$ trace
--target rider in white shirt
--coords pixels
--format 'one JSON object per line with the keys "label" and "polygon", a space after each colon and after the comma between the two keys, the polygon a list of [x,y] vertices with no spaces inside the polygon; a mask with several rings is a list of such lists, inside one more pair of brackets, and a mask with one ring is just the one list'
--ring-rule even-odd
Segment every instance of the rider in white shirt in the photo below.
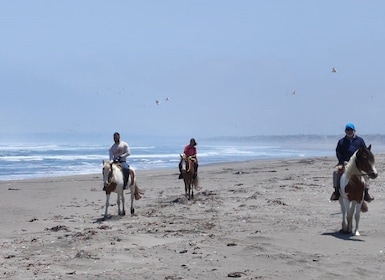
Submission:
{"label": "rider in white shirt", "polygon": [[125,142],[120,140],[120,135],[117,131],[113,134],[114,144],[110,147],[109,152],[109,157],[112,161],[121,163],[123,169],[124,177],[124,187],[125,189],[128,181],[129,167],[127,163],[127,158],[130,154],[130,149],[129,145]]}

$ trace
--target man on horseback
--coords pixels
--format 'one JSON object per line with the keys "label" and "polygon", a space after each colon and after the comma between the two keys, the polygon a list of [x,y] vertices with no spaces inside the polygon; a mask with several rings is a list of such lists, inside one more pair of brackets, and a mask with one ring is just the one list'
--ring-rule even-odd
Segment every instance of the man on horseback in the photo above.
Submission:
{"label": "man on horseback", "polygon": [[[197,144],[194,138],[191,138],[189,144],[185,146],[184,150],[184,154],[188,157],[190,157],[193,159],[194,163],[194,179],[196,178],[198,170],[198,165],[197,150],[195,146],[197,145]],[[182,172],[182,156],[181,159],[179,163],[179,170],[180,172],[179,179],[183,179]]]}
{"label": "man on horseback", "polygon": [[[339,200],[340,194],[339,190],[340,188],[340,179],[345,169],[346,164],[354,153],[361,147],[366,147],[364,140],[360,137],[356,135],[355,125],[352,123],[348,123],[345,127],[345,136],[338,141],[336,149],[336,155],[338,160],[338,164],[337,164],[333,173],[333,183],[334,191],[330,199],[331,200]],[[368,193],[368,183],[366,179],[364,201],[370,202],[375,198]]]}
{"label": "man on horseback", "polygon": [[117,131],[113,134],[114,144],[110,147],[109,151],[109,155],[110,161],[112,160],[113,161],[121,164],[124,177],[124,189],[126,189],[129,175],[129,166],[127,163],[127,158],[130,154],[130,150],[129,145],[125,142],[120,140],[120,135]]}

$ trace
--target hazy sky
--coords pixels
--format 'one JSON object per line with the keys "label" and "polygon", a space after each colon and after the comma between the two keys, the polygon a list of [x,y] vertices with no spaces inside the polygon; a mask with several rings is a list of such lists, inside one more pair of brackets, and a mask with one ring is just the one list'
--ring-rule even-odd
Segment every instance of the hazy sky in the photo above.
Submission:
{"label": "hazy sky", "polygon": [[385,1],[350,0],[302,1],[275,0],[161,1],[38,1],[0,0],[0,133],[21,132],[112,132],[117,130],[127,135],[156,135],[233,136],[299,134],[343,134],[345,122],[355,122],[359,134],[385,133]]}

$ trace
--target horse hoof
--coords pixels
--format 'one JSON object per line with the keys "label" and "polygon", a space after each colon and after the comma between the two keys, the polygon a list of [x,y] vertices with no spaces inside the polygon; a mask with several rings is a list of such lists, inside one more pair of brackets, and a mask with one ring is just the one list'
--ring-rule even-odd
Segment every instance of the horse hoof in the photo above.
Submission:
{"label": "horse hoof", "polygon": [[135,215],[134,214],[135,211],[133,207],[131,210],[131,215]]}

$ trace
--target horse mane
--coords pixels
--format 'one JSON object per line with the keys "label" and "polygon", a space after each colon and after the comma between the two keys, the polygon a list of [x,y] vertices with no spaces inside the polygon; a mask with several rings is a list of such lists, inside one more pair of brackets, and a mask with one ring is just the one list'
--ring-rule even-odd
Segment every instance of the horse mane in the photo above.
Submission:
{"label": "horse mane", "polygon": [[360,175],[361,173],[359,169],[358,170],[356,163],[358,149],[351,157],[348,163],[346,164],[345,169],[345,173],[346,173],[348,178],[349,178],[353,175]]}
{"label": "horse mane", "polygon": [[123,174],[121,171],[121,165],[110,161],[104,161],[103,165],[103,169],[108,168],[110,175],[112,179],[111,182],[122,184],[123,184],[124,178],[123,179]]}
{"label": "horse mane", "polygon": [[112,168],[112,171],[114,175],[113,178],[114,176],[115,181],[118,181],[122,183],[122,185],[124,180],[123,176],[123,172],[122,174],[121,169],[118,165],[114,164],[111,164]]}

